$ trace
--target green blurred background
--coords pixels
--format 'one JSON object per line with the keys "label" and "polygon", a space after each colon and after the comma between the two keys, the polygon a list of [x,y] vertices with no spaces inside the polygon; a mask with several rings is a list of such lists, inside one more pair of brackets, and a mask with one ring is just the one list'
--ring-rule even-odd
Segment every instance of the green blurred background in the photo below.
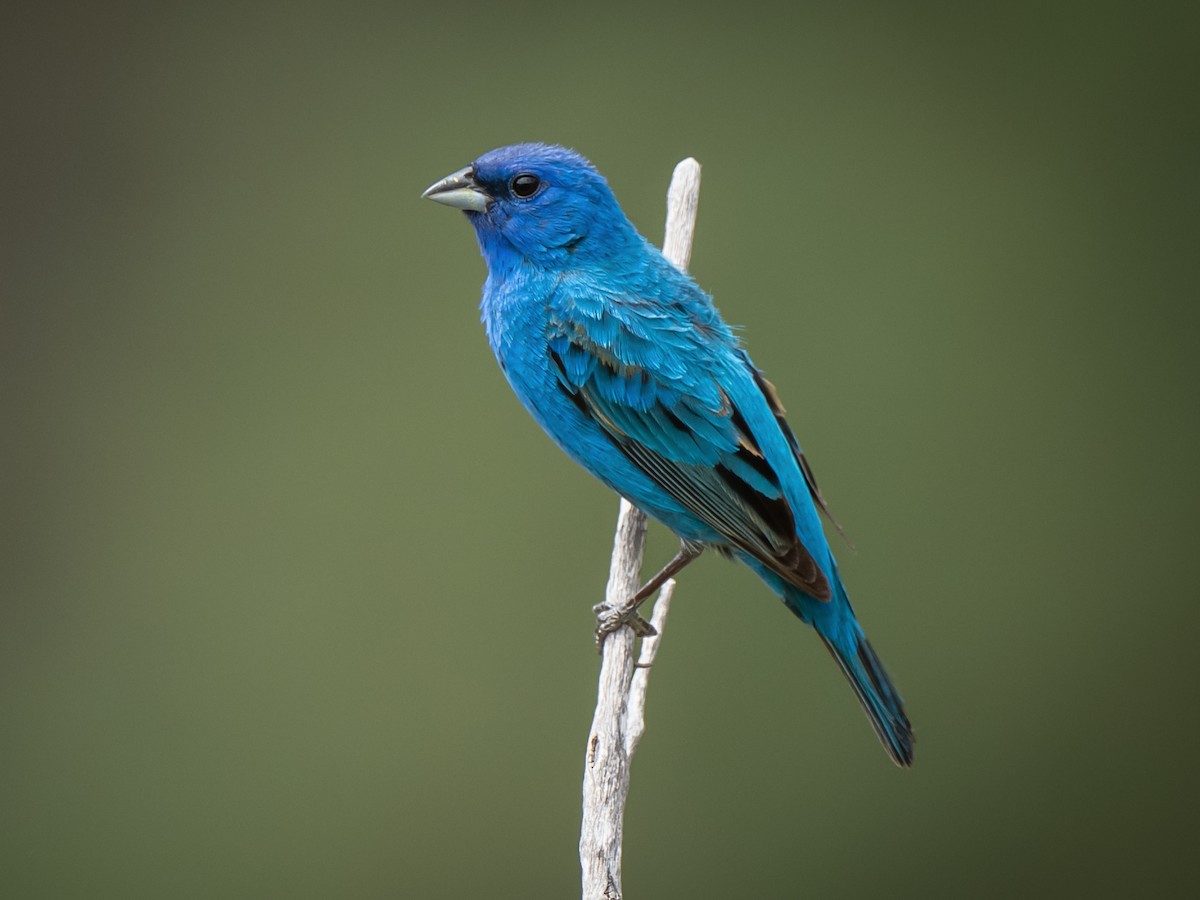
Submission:
{"label": "green blurred background", "polygon": [[[1176,896],[1200,846],[1196,801],[1197,276],[1197,19],[1184,4],[813,4],[789,13],[725,6],[299,4],[107,4],[4,7],[0,342],[3,562],[0,605],[0,896],[15,898],[577,897],[578,786],[598,664],[589,633],[604,580],[617,501],[565,460],[516,404],[488,351],[475,309],[484,268],[463,217],[417,198],[422,188],[492,147],[524,139],[568,143],[595,160],[642,231],[658,240],[670,169],[688,154],[706,167],[693,269],[777,385],[825,490],[858,550],[841,549],[842,568],[874,642],[906,696],[919,738],[914,771],[891,767],[824,649],[745,571],[706,557],[684,575],[649,697],[649,730],[634,765],[624,873],[629,897],[843,897]],[[673,550],[661,529],[649,546],[656,563]]]}

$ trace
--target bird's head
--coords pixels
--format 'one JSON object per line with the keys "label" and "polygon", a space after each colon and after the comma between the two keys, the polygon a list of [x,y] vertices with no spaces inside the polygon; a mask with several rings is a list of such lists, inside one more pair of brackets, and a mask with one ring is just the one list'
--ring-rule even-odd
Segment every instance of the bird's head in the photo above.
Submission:
{"label": "bird's head", "polygon": [[476,230],[483,253],[491,268],[524,261],[546,268],[577,266],[593,259],[610,258],[641,239],[620,208],[605,180],[588,160],[572,150],[552,145],[529,143],[498,148],[483,155],[467,167],[430,186],[421,196],[465,211]]}

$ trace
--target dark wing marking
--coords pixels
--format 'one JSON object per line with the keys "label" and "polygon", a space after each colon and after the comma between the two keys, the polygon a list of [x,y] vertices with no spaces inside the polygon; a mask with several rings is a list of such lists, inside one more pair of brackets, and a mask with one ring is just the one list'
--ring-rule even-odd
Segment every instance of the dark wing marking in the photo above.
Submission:
{"label": "dark wing marking", "polygon": [[793,515],[776,474],[757,445],[740,412],[718,387],[713,394],[719,398],[719,408],[698,406],[694,398],[657,380],[642,367],[621,364],[612,355],[574,335],[552,340],[549,352],[558,373],[558,386],[580,411],[596,422],[622,453],[669,495],[733,545],[756,558],[787,581],[822,602],[831,599],[831,587],[819,566],[797,536]]}
{"label": "dark wing marking", "polygon": [[816,481],[815,476],[792,431],[785,418],[785,410],[772,383],[743,355],[744,359],[754,378],[756,384],[766,399],[779,427],[787,439],[814,502],[842,537],[849,541],[842,526],[834,516]]}

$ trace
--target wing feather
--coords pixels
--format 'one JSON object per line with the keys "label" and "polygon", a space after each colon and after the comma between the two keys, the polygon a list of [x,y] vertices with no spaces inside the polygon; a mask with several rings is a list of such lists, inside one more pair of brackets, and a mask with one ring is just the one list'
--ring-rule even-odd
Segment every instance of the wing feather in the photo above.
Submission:
{"label": "wing feather", "polygon": [[564,327],[548,344],[561,389],[569,395],[577,407],[596,422],[618,449],[670,496],[733,545],[763,562],[780,576],[819,600],[831,599],[830,585],[820,567],[797,536],[794,517],[777,475],[758,446],[740,411],[713,379],[685,382],[677,357],[664,367],[657,363],[666,355],[645,336],[621,324],[605,323],[602,343],[596,340],[595,321],[589,320],[586,326]]}

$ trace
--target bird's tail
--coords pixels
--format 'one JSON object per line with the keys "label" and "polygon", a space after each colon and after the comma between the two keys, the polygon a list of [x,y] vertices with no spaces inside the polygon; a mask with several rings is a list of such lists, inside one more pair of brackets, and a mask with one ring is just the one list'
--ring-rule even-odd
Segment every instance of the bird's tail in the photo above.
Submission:
{"label": "bird's tail", "polygon": [[850,645],[848,651],[821,633],[822,639],[853,688],[876,733],[890,757],[898,766],[907,767],[912,766],[914,739],[911,726],[904,709],[902,700],[866,637],[856,623],[846,643]]}

